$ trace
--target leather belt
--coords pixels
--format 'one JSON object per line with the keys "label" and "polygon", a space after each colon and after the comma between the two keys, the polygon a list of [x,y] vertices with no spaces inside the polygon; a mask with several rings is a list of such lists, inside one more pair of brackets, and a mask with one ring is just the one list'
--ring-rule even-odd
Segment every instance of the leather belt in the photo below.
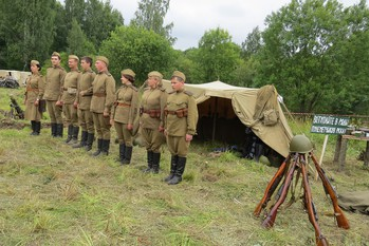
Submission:
{"label": "leather belt", "polygon": [[100,97],[106,97],[106,94],[104,93],[93,93],[93,96]]}

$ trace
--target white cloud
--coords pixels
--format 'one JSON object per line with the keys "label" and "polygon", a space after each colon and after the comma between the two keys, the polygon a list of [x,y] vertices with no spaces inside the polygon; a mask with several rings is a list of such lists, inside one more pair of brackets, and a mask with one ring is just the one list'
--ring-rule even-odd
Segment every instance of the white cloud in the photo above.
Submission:
{"label": "white cloud", "polygon": [[[264,28],[264,21],[267,15],[271,14],[290,2],[290,0],[171,0],[169,12],[167,13],[166,20],[167,23],[174,22],[172,36],[177,37],[177,41],[174,45],[175,48],[184,50],[190,47],[197,47],[198,42],[203,35],[205,31],[219,27],[228,30],[232,36],[234,42],[241,44],[249,33],[257,26],[262,29]],[[125,25],[129,24],[130,20],[134,15],[134,13],[138,7],[138,0],[111,0],[112,6],[121,12],[125,20]],[[358,3],[360,0],[340,0],[346,6]]]}

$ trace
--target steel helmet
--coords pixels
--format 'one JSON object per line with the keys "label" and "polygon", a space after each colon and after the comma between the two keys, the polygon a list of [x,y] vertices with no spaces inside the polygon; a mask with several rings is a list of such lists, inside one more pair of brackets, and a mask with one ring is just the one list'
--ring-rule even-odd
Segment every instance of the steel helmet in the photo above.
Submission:
{"label": "steel helmet", "polygon": [[305,153],[311,152],[313,149],[314,148],[313,144],[309,138],[308,138],[303,134],[301,135],[297,135],[293,137],[290,143],[290,152]]}

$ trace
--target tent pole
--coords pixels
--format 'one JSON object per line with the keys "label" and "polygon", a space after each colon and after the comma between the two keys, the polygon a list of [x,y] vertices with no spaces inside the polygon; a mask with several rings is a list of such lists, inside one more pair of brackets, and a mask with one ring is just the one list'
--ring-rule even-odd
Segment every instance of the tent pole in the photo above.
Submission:
{"label": "tent pole", "polygon": [[213,115],[213,120],[212,135],[212,140],[213,144],[215,142],[216,126],[217,115],[217,111],[216,111],[218,107],[218,99],[219,98],[215,97],[215,105],[214,110],[215,108]]}

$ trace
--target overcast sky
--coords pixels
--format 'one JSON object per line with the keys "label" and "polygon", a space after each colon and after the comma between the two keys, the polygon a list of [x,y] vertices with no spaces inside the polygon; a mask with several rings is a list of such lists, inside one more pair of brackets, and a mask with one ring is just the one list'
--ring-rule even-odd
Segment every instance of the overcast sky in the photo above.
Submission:
{"label": "overcast sky", "polygon": [[[283,6],[289,3],[291,0],[170,0],[170,7],[165,20],[168,23],[173,22],[174,26],[172,32],[172,36],[178,38],[173,47],[183,50],[192,47],[197,47],[198,42],[203,35],[205,31],[219,27],[228,30],[232,37],[234,42],[241,44],[249,33],[257,26],[262,30],[264,27],[264,21],[267,15],[279,10]],[[111,0],[112,6],[121,12],[125,20],[125,25],[129,24],[130,20],[133,16],[138,6],[138,0]],[[353,4],[357,4],[360,0],[341,0],[345,7]]]}

